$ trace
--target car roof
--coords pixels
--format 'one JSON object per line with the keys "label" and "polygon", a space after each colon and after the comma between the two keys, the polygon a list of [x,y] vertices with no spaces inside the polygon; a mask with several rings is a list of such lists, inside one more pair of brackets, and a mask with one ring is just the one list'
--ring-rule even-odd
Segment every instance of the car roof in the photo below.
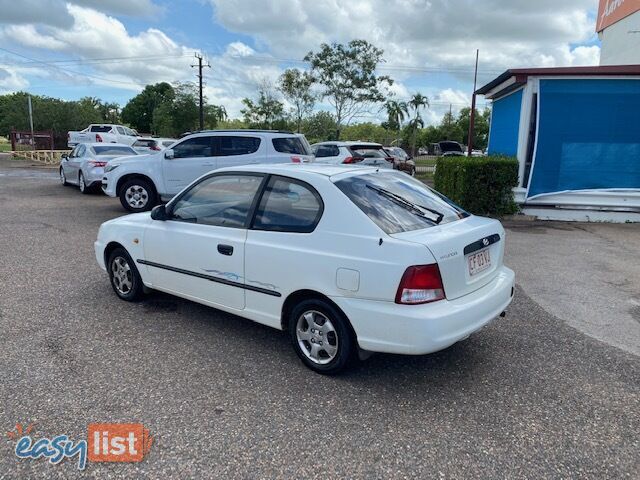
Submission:
{"label": "car roof", "polygon": [[302,134],[297,134],[290,131],[282,130],[275,130],[253,129],[216,129],[212,130],[202,130],[198,131],[186,132],[180,135],[180,139],[184,138],[191,135],[226,134],[257,134],[279,136],[299,136]]}
{"label": "car roof", "polygon": [[351,146],[355,145],[362,146],[369,146],[382,147],[382,145],[378,143],[370,142],[362,141],[364,142],[358,141],[326,141],[324,142],[315,143],[313,146],[320,145],[326,145],[347,146]]}
{"label": "car roof", "polygon": [[270,174],[288,176],[294,176],[300,173],[312,174],[321,176],[330,177],[347,173],[370,173],[379,170],[379,168],[373,167],[342,165],[325,164],[319,163],[308,164],[288,163],[281,164],[257,164],[237,166],[218,169],[217,172],[231,172],[235,171],[242,172],[266,173]]}
{"label": "car roof", "polygon": [[131,146],[126,144],[119,143],[101,142],[92,142],[90,143],[82,143],[90,147],[101,146],[107,146],[126,147],[131,148]]}

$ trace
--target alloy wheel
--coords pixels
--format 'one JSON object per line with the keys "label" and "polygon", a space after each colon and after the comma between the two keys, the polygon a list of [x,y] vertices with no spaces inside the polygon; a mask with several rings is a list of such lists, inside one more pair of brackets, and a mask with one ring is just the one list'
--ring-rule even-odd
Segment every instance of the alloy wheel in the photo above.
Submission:
{"label": "alloy wheel", "polygon": [[296,338],[303,354],[312,362],[316,364],[323,365],[327,364],[335,358],[338,352],[338,336],[335,327],[329,318],[321,312],[314,310],[310,310],[305,312],[298,318],[296,326]]}
{"label": "alloy wheel", "polygon": [[133,286],[133,277],[130,266],[126,259],[120,256],[116,256],[112,261],[111,266],[111,272],[114,285],[118,293],[125,295],[129,294]]}

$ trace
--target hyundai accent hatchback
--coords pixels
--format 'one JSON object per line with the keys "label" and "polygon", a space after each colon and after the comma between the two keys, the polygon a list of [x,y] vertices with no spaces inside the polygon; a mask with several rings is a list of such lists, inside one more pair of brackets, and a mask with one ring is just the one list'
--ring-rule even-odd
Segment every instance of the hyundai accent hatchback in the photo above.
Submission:
{"label": "hyundai accent hatchback", "polygon": [[515,274],[503,264],[505,233],[499,221],[470,215],[444,197],[402,172],[363,167],[302,164],[294,165],[252,165],[218,170],[199,178],[169,202],[148,213],[133,214],[103,223],[94,246],[98,263],[108,272],[114,292],[123,300],[134,301],[153,288],[229,312],[275,328],[288,331],[293,348],[306,366],[320,373],[337,373],[365,351],[418,355],[441,350],[470,335],[502,313],[512,300]]}

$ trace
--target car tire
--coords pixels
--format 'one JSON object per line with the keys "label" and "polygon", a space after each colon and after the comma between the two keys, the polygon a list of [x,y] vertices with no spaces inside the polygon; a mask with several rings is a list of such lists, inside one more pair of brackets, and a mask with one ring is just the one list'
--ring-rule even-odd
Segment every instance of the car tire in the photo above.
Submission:
{"label": "car tire", "polygon": [[148,181],[144,179],[138,179],[134,178],[125,182],[120,189],[119,197],[122,205],[125,209],[131,212],[141,212],[151,210],[157,203],[157,195],[154,186]]}
{"label": "car tire", "polygon": [[59,170],[60,180],[62,185],[64,186],[68,186],[70,185],[67,181],[66,176],[64,172],[64,169],[61,167]]}
{"label": "car tire", "polygon": [[328,375],[333,375],[345,370],[349,365],[355,361],[357,351],[355,336],[347,319],[337,308],[328,302],[320,299],[309,299],[301,302],[292,309],[288,322],[290,339],[297,355],[306,366],[317,373]]}
{"label": "car tire", "polygon": [[120,299],[127,301],[133,302],[141,300],[144,295],[144,285],[141,278],[135,263],[124,248],[116,248],[109,256],[107,263],[107,270],[113,290]]}
{"label": "car tire", "polygon": [[78,185],[81,193],[85,194],[89,194],[91,191],[91,187],[87,185],[86,184],[83,173],[80,171],[78,179]]}

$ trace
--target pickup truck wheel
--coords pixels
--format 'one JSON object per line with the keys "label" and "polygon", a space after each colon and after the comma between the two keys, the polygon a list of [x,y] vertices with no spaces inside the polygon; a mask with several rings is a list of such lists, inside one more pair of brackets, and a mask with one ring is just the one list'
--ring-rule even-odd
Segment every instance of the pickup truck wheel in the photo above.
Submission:
{"label": "pickup truck wheel", "polygon": [[157,203],[157,195],[153,186],[150,182],[144,179],[135,179],[135,178],[125,182],[125,184],[121,187],[119,196],[122,206],[127,210],[131,212],[139,212],[151,210]]}
{"label": "pickup truck wheel", "polygon": [[306,366],[318,373],[328,375],[337,374],[349,366],[355,359],[356,355],[355,339],[347,320],[344,315],[332,305],[320,299],[311,299],[300,302],[292,311],[288,323],[290,336],[293,347],[299,357]]}

